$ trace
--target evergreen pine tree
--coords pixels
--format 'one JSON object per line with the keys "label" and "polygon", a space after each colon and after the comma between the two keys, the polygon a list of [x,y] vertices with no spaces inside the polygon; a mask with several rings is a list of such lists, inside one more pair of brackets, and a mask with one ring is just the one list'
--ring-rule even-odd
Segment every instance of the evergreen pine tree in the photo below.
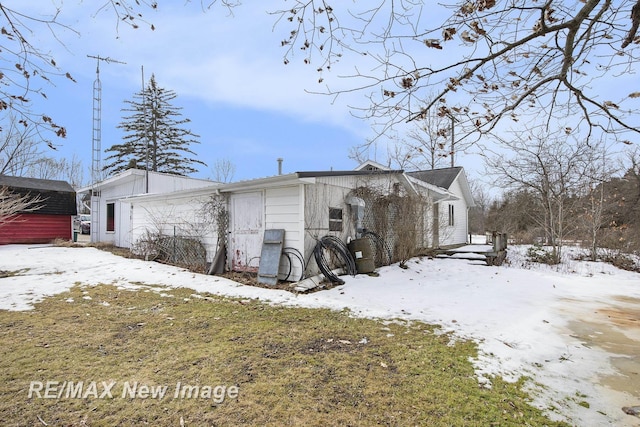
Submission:
{"label": "evergreen pine tree", "polygon": [[132,167],[144,169],[148,166],[148,170],[179,175],[186,175],[197,171],[195,164],[207,165],[194,157],[195,153],[188,146],[193,143],[199,143],[197,135],[181,126],[191,121],[186,118],[181,118],[180,107],[173,106],[172,102],[177,96],[174,91],[165,89],[158,86],[153,74],[148,85],[143,91],[134,94],[134,99],[124,101],[129,106],[121,111],[131,113],[124,118],[118,127],[126,133],[121,144],[114,144],[105,151],[112,154],[105,159],[107,163],[103,169],[109,173],[114,174]]}

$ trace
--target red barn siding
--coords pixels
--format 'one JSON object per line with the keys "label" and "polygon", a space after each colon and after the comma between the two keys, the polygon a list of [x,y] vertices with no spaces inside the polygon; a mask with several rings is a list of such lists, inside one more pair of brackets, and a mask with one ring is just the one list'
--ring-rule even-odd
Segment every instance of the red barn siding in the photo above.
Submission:
{"label": "red barn siding", "polygon": [[11,222],[0,225],[0,244],[32,243],[48,243],[57,238],[69,240],[72,238],[72,220],[70,215],[37,214],[33,213],[18,214]]}

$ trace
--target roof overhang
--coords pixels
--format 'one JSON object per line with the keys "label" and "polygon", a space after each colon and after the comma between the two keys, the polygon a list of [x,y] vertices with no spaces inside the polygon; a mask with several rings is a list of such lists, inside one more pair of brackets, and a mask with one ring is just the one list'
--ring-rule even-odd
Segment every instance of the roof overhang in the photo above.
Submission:
{"label": "roof overhang", "polygon": [[476,206],[471,190],[471,188],[464,169],[462,169],[457,177],[460,179],[460,185],[462,189],[463,195],[467,203],[467,208],[471,208]]}
{"label": "roof overhang", "polygon": [[262,178],[225,184],[221,185],[219,189],[220,193],[230,192],[247,191],[278,187],[285,185],[312,184],[316,182],[315,176],[308,176],[300,172],[296,172],[290,174],[278,175]]}
{"label": "roof overhang", "polygon": [[104,180],[97,183],[86,186],[81,188],[77,190],[77,193],[88,193],[94,190],[98,190],[118,184],[121,184],[133,181],[142,177],[145,177],[147,171],[138,169],[129,169]]}
{"label": "roof overhang", "polygon": [[213,185],[194,189],[184,190],[166,193],[146,194],[134,195],[122,198],[122,199],[143,201],[172,198],[172,197],[191,198],[209,195],[234,192],[253,191],[289,185],[310,184],[315,183],[315,178],[299,178],[297,173],[281,175],[258,179],[231,183],[217,183]]}
{"label": "roof overhang", "polygon": [[413,189],[414,193],[419,194],[420,190],[419,189],[426,190],[435,202],[438,202],[450,200],[459,200],[459,198],[448,190],[434,185],[418,179],[412,177],[406,174],[402,174],[403,178],[407,183],[408,187]]}

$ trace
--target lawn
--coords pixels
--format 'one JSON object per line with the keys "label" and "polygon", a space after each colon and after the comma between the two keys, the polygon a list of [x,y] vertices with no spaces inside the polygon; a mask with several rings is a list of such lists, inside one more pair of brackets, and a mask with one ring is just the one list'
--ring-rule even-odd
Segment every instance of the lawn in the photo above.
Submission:
{"label": "lawn", "polygon": [[277,307],[254,300],[237,300],[202,294],[184,288],[172,289],[140,285],[136,291],[104,284],[96,286],[74,286],[70,291],[44,299],[30,311],[0,311],[0,419],[7,425],[272,425],[343,426],[378,425],[483,426],[496,425],[557,425],[528,403],[531,398],[521,390],[522,382],[510,383],[494,377],[491,389],[480,387],[470,360],[478,354],[474,342],[456,340],[436,327],[418,322],[372,320],[352,317],[348,311]]}

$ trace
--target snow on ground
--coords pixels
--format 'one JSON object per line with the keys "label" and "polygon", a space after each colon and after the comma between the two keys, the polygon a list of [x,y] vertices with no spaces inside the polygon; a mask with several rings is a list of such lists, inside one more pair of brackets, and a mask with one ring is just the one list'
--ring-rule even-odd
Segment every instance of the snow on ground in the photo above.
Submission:
{"label": "snow on ground", "polygon": [[[474,361],[481,386],[490,387],[491,375],[501,375],[510,381],[524,375],[534,380],[529,385],[536,404],[545,409],[552,418],[563,419],[575,425],[639,426],[639,419],[622,412],[621,407],[640,405],[640,274],[618,270],[608,264],[570,261],[555,267],[528,264],[525,260],[523,247],[510,248],[507,263],[500,267],[488,267],[482,260],[467,256],[411,260],[406,270],[395,265],[379,269],[379,278],[362,275],[344,278],[346,284],[332,289],[304,295],[243,285],[220,277],[195,274],[182,269],[156,263],[122,258],[94,248],[72,248],[41,246],[8,245],[0,247],[0,270],[15,271],[25,269],[21,274],[0,279],[0,310],[30,310],[36,301],[63,292],[77,284],[88,285],[107,283],[134,289],[141,284],[191,288],[197,291],[244,298],[254,298],[276,304],[341,310],[347,308],[356,316],[416,320],[441,325],[444,331],[453,331],[457,337],[478,341],[481,355]],[[90,287],[85,294],[90,298]]]}

